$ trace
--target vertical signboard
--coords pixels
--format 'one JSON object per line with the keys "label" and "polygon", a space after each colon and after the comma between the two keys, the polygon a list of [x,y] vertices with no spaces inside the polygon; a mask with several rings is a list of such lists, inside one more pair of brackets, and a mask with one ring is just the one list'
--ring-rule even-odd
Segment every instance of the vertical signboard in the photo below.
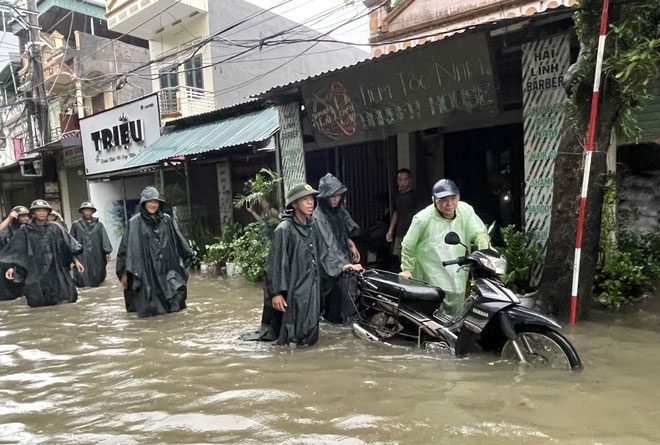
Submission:
{"label": "vertical signboard", "polygon": [[216,164],[217,179],[218,183],[219,209],[219,214],[221,226],[221,229],[224,229],[225,225],[233,220],[233,208],[230,165],[228,161],[221,161]]}
{"label": "vertical signboard", "polygon": [[569,38],[567,34],[559,34],[544,39],[524,44],[522,57],[523,79],[524,154],[525,160],[525,229],[534,231],[536,239],[545,247],[550,225],[553,195],[553,179],[555,160],[560,143],[561,131],[564,124],[566,96],[563,77],[569,66],[570,60]]}
{"label": "vertical signboard", "polygon": [[303,140],[300,118],[300,108],[298,102],[278,106],[280,129],[280,161],[285,193],[294,185],[302,182],[306,182],[306,177],[304,157]]}

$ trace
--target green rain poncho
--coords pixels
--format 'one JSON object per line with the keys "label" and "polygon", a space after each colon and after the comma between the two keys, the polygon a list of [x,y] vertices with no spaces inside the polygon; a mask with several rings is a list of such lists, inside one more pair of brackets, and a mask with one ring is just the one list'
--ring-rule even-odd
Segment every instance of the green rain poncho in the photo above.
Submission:
{"label": "green rain poncho", "polygon": [[451,231],[456,232],[463,243],[467,245],[476,244],[478,249],[488,248],[489,238],[484,224],[469,204],[459,201],[456,211],[456,217],[451,220],[444,219],[432,203],[413,217],[412,223],[402,242],[401,270],[406,271],[411,271],[414,278],[424,281],[441,288],[447,293],[440,310],[452,316],[461,306],[465,298],[465,292],[468,276],[468,271],[456,265],[446,267],[442,266],[442,261],[452,260],[465,255],[465,248],[460,245],[455,246],[449,245],[444,242],[445,235]]}
{"label": "green rain poncho", "polygon": [[107,255],[112,252],[112,247],[106,231],[104,225],[95,218],[88,220],[81,218],[72,224],[70,234],[83,246],[83,252],[78,258],[82,263],[85,269],[82,274],[74,269],[74,282],[79,287],[87,287],[85,286],[97,287],[105,280],[106,276]]}

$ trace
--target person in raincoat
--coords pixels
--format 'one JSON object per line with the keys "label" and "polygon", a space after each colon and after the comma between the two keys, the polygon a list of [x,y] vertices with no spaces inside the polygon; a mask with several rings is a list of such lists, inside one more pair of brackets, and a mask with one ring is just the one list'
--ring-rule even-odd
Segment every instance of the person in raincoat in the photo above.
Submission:
{"label": "person in raincoat", "polygon": [[77,301],[77,291],[70,274],[71,263],[75,263],[79,272],[84,272],[84,266],[73,257],[82,253],[82,248],[77,241],[68,234],[60,225],[48,222],[48,216],[52,209],[46,200],[38,199],[31,203],[30,211],[33,216],[32,220],[21,227],[0,254],[0,263],[10,265],[5,274],[5,278],[16,283],[23,283],[22,292],[25,296],[30,307],[46,306],[73,302]]}
{"label": "person in raincoat", "polygon": [[[15,206],[4,221],[0,222],[0,253],[13,237],[21,226],[30,222],[30,213],[27,207],[23,206]],[[0,265],[0,301],[5,300],[13,300],[21,296],[22,282],[17,283],[13,281],[6,280],[5,275],[9,265]]]}
{"label": "person in raincoat", "polygon": [[195,255],[184,237],[174,219],[163,211],[165,203],[155,187],[148,186],[141,193],[139,212],[129,220],[117,254],[116,273],[124,288],[125,305],[127,312],[136,312],[139,317],[146,317],[179,311],[186,308],[188,274],[183,262]]}
{"label": "person in raincoat", "polygon": [[48,215],[48,217],[49,221],[55,223],[59,224],[61,226],[66,230],[68,230],[68,228],[63,218],[60,213],[54,210]]}
{"label": "person in raincoat", "polygon": [[441,313],[452,317],[464,303],[468,274],[467,270],[456,265],[444,267],[441,262],[455,259],[465,254],[465,248],[460,245],[449,245],[444,242],[445,235],[451,231],[456,232],[463,243],[469,246],[475,243],[478,249],[488,248],[489,238],[486,227],[470,205],[461,201],[459,189],[453,181],[448,179],[442,179],[433,186],[433,203],[415,215],[411,225],[402,242],[401,275],[407,278],[413,278],[421,280],[444,289],[446,296],[440,308]]}
{"label": "person in raincoat", "polygon": [[90,202],[83,202],[80,207],[81,218],[73,222],[70,233],[83,247],[83,252],[79,259],[85,266],[85,270],[82,274],[74,270],[74,281],[77,287],[97,287],[106,279],[106,266],[111,258],[112,247],[104,225],[96,218],[92,216],[96,211],[95,206]]}
{"label": "person in raincoat", "polygon": [[320,282],[317,249],[318,233],[311,217],[314,209],[314,195],[319,193],[307,184],[302,183],[293,186],[286,195],[286,209],[274,233],[264,271],[264,304],[260,329],[255,333],[242,336],[244,340],[274,341],[281,345],[293,343],[300,346],[313,345],[318,341],[319,329]]}
{"label": "person in raincoat", "polygon": [[319,244],[319,260],[321,264],[321,313],[326,320],[332,323],[350,323],[357,315],[357,309],[353,300],[357,294],[357,283],[354,277],[343,273],[346,269],[351,268],[357,270],[362,269],[359,265],[360,257],[359,251],[351,239],[359,234],[360,228],[351,217],[345,207],[344,196],[348,189],[333,175],[328,173],[319,181],[318,207],[314,210],[313,217],[321,236]]}

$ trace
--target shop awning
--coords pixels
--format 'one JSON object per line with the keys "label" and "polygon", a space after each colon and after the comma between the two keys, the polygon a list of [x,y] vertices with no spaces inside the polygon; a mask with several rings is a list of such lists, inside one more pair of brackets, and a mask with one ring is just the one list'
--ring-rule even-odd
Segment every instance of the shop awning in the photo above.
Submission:
{"label": "shop awning", "polygon": [[128,162],[125,167],[136,167],[155,163],[173,157],[199,154],[266,140],[274,134],[279,128],[278,112],[276,108],[270,108],[201,125],[178,129],[162,136],[156,141]]}

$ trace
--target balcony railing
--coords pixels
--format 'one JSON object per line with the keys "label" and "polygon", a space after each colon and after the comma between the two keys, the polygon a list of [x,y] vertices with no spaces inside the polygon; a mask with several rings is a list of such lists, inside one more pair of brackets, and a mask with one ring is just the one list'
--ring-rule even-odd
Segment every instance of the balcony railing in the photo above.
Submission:
{"label": "balcony railing", "polygon": [[199,14],[208,13],[206,0],[119,0],[115,2],[106,2],[106,16],[109,29],[116,32],[129,33],[134,36],[149,40],[156,40],[159,35],[174,24],[189,20]]}
{"label": "balcony railing", "polygon": [[178,86],[162,89],[158,92],[161,117],[165,119],[172,118],[184,117],[211,111],[216,108],[213,93],[209,91],[197,88],[186,86]]}

